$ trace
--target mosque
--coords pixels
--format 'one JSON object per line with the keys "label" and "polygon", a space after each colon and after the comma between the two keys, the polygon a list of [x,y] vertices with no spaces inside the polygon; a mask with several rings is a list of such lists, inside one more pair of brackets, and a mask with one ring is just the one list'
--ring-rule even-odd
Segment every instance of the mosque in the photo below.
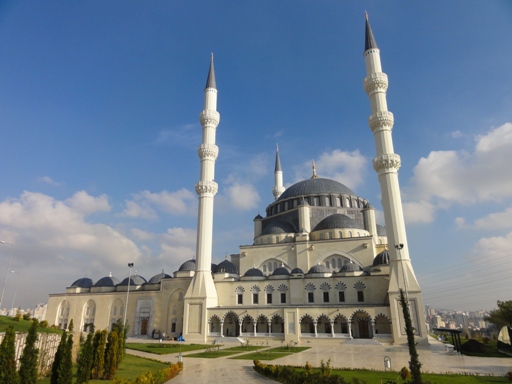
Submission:
{"label": "mosque", "polygon": [[406,340],[402,311],[399,301],[399,288],[406,292],[418,342],[426,343],[427,336],[421,291],[409,257],[398,178],[401,157],[394,153],[392,140],[393,114],[387,110],[386,92],[388,85],[387,75],[382,71],[379,51],[367,17],[366,22],[364,57],[367,75],[364,80],[364,88],[369,97],[371,113],[368,120],[376,145],[376,156],[372,161],[380,183],[385,226],[377,225],[374,206],[339,182],[317,176],[314,164],[311,178],[285,188],[279,153],[276,149],[273,193],[275,200],[267,206],[265,216],[257,215],[254,219],[254,240],[252,245],[240,246],[239,252],[216,265],[212,263],[212,242],[214,197],[218,188],[214,178],[215,163],[218,153],[215,138],[220,116],[217,110],[217,89],[212,55],[204,96],[204,109],[200,114],[203,140],[198,149],[200,161],[200,179],[195,187],[198,198],[198,214],[196,259],[187,261],[171,276],[162,272],[148,279],[133,274],[121,281],[112,276],[104,277],[95,282],[88,278],[80,278],[66,288],[65,293],[50,294],[46,318],[50,324],[56,324],[65,330],[72,318],[76,327],[87,329],[93,324],[96,329],[107,329],[118,320],[125,321],[130,325],[130,336],[154,336],[154,332],[173,338],[181,336],[187,341],[203,343],[226,337],[259,338],[273,338],[286,341],[304,342],[314,337],[344,341],[355,339],[374,339],[381,342],[404,344]]}

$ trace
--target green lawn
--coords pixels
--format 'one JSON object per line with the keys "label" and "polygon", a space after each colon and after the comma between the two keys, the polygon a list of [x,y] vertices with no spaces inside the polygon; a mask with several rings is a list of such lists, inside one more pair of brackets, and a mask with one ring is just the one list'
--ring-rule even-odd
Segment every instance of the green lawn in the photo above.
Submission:
{"label": "green lawn", "polygon": [[[166,363],[164,363],[146,359],[130,355],[126,355],[119,367],[115,377],[128,380],[133,380],[143,373],[149,371],[158,371],[170,366]],[[92,384],[105,384],[111,382],[107,380],[90,380],[89,383]],[[50,378],[48,377],[38,382],[41,384],[50,384]]]}
{"label": "green lawn", "polygon": [[[20,321],[15,321],[14,318],[6,316],[0,316],[0,332],[5,332],[8,327],[11,326],[14,328],[15,332],[28,332],[29,329],[33,321],[20,319]],[[47,333],[60,333],[63,331],[57,329],[49,328],[44,328],[38,327],[38,332]]]}
{"label": "green lawn", "polygon": [[238,347],[233,347],[225,349],[222,349],[214,351],[206,351],[199,353],[189,354],[185,356],[187,357],[211,358],[216,358],[228,356],[241,353],[246,352],[256,351],[266,347],[260,346],[236,346]]}
{"label": "green lawn", "polygon": [[232,357],[232,359],[257,360],[273,360],[290,355],[294,353],[298,353],[311,348],[309,347],[293,347],[281,346],[283,347],[278,347],[241,355],[239,356]]}
{"label": "green lawn", "polygon": [[166,342],[162,343],[127,343],[126,348],[160,355],[167,354],[192,351],[205,349],[212,346],[211,345],[191,344],[185,344],[181,342],[174,342],[172,343]]}

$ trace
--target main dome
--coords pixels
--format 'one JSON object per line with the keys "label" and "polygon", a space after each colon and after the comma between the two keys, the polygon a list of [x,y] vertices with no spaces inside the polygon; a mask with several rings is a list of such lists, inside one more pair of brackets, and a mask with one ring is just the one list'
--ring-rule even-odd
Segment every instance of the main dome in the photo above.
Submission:
{"label": "main dome", "polygon": [[322,178],[313,178],[301,181],[287,188],[281,195],[278,200],[284,200],[289,198],[303,196],[321,194],[337,194],[354,195],[353,191],[346,186],[334,180]]}

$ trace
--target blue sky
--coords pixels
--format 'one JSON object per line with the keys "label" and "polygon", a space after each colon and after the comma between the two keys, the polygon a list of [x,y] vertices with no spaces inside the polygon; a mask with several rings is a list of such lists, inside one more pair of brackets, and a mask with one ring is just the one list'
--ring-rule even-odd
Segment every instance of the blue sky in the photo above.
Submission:
{"label": "blue sky", "polygon": [[[194,186],[200,174],[196,148],[202,139],[199,120],[210,55],[214,51],[221,121],[216,134],[220,151],[215,174],[220,189],[215,201],[213,261],[221,261],[226,253],[237,253],[239,245],[252,243],[252,219],[272,201],[274,145],[279,144],[286,186],[310,176],[310,160],[315,159],[319,176],[337,179],[371,202],[381,213],[379,184],[370,163],[376,152],[368,124],[369,102],[363,88],[364,10],[368,11],[385,72],[389,75],[388,106],[395,116],[394,137],[395,151],[402,157],[400,176],[411,256],[427,305],[460,309],[494,308],[496,300],[511,300],[512,242],[512,50],[512,3],[505,1],[402,2],[398,1],[293,1],[206,1],[4,1],[0,3],[0,95],[0,239],[13,245],[13,261],[6,285],[3,307],[9,307],[17,287],[16,306],[33,307],[85,275],[96,281],[110,272],[120,280],[128,276],[127,262],[134,262],[137,272],[148,279],[163,269],[169,274],[194,255],[197,202]],[[11,247],[0,243],[0,280],[2,284]]]}

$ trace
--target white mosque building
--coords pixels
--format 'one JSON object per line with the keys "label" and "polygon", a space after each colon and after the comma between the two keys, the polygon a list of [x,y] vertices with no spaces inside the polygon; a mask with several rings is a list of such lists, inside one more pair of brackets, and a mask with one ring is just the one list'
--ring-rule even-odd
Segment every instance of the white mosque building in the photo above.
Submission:
{"label": "white mosque building", "polygon": [[239,252],[216,265],[212,263],[212,238],[214,197],[218,188],[214,178],[215,163],[218,153],[215,138],[220,116],[217,110],[217,90],[212,56],[205,90],[204,109],[200,115],[204,141],[199,145],[200,179],[195,188],[198,195],[198,215],[196,259],[187,261],[171,276],[161,272],[148,280],[138,275],[132,275],[121,281],[112,276],[103,277],[95,282],[88,278],[78,279],[62,293],[50,294],[46,317],[49,323],[66,328],[71,320],[83,330],[93,323],[96,329],[105,329],[118,320],[126,320],[130,326],[130,336],[151,336],[154,330],[173,338],[182,335],[186,341],[207,342],[224,337],[263,338],[302,342],[306,339],[321,338],[343,341],[372,338],[382,342],[405,344],[406,340],[402,311],[399,301],[399,289],[404,289],[407,293],[418,342],[426,342],[427,338],[421,291],[409,257],[398,178],[401,157],[394,153],[392,140],[393,114],[387,110],[386,92],[388,83],[386,74],[382,72],[379,50],[367,18],[364,55],[367,75],[364,81],[364,88],[369,97],[371,112],[368,122],[376,143],[376,156],[372,162],[380,183],[385,227],[376,224],[375,209],[368,201],[337,181],[318,177],[314,165],[311,178],[297,183],[285,189],[279,154],[276,150],[273,194],[276,199],[267,206],[265,217],[258,215],[254,218],[254,240],[252,245],[241,246]]}

